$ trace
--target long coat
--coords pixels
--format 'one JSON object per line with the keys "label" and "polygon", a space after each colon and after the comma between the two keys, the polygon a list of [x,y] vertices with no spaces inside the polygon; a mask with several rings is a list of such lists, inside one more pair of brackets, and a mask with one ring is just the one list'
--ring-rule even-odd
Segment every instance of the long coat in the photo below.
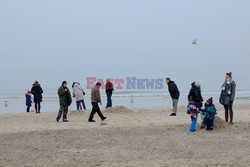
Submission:
{"label": "long coat", "polygon": [[43,91],[40,85],[41,84],[35,83],[34,83],[32,88],[31,91],[31,92],[34,96],[34,101],[35,103],[39,103],[42,102],[43,95],[42,97],[42,95]]}
{"label": "long coat", "polygon": [[188,97],[189,101],[191,98],[195,104],[197,108],[201,108],[202,106],[203,98],[201,94],[201,90],[200,88],[195,86],[195,83],[192,83],[192,88],[190,90]]}
{"label": "long coat", "polygon": [[235,97],[236,88],[236,84],[235,81],[231,81],[230,83],[225,82],[222,86],[222,88],[220,98],[220,103],[223,105],[232,105]]}

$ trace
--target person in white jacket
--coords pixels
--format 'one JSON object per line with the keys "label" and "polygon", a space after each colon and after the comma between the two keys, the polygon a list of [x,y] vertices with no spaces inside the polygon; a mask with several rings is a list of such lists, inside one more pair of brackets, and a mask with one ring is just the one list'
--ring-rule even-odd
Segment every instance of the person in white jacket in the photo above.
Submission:
{"label": "person in white jacket", "polygon": [[82,110],[82,109],[86,110],[85,101],[84,103],[84,99],[85,91],[84,93],[83,89],[78,82],[74,82],[72,86],[73,90],[73,97],[75,98],[76,102],[77,110]]}

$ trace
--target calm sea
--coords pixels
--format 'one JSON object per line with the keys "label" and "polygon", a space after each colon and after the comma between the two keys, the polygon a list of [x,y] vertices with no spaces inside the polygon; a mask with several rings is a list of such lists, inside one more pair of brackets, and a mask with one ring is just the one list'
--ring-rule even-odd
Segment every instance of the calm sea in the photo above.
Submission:
{"label": "calm sea", "polygon": [[[113,106],[118,106],[122,105],[131,108],[150,107],[171,106],[171,99],[167,90],[167,88],[164,84],[164,88],[160,90],[115,90],[113,97]],[[27,89],[30,89],[32,84],[24,82],[19,83],[17,82],[12,83],[2,82],[0,85],[0,113],[25,112],[26,108],[25,103],[25,93]],[[43,84],[42,87],[44,91],[43,97],[42,107],[41,112],[49,112],[58,111],[59,107],[57,92],[58,86],[51,84]],[[242,90],[238,89],[236,93],[236,98],[235,103],[250,103],[250,90]],[[203,90],[202,94],[204,99],[211,97],[215,98],[214,99],[215,103],[218,103],[218,99],[220,94],[220,89],[213,91],[209,91]],[[181,95],[179,103],[181,105],[187,105],[187,99],[188,89],[184,90],[179,89],[181,90]],[[91,109],[90,94],[90,90],[85,89],[86,93],[85,97],[85,101],[87,109]],[[100,90],[101,92],[103,104],[101,108],[105,108],[106,102],[105,90]],[[73,98],[73,102],[69,110],[75,110],[76,108],[75,102]],[[31,107],[34,108],[34,106]]]}

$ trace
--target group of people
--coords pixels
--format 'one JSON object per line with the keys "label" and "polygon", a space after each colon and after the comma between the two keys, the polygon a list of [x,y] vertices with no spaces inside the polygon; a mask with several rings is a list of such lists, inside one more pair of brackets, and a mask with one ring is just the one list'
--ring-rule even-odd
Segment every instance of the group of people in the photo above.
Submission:
{"label": "group of people", "polygon": [[[68,108],[71,104],[72,103],[72,99],[70,91],[67,86],[67,82],[63,81],[61,86],[58,90],[58,94],[60,103],[60,107],[56,120],[58,123],[62,116],[63,114],[63,122],[69,122],[67,118]],[[101,112],[100,108],[98,104],[102,104],[99,88],[102,86],[100,82],[97,82],[95,86],[92,88],[91,93],[91,98],[92,110],[89,117],[88,121],[91,122],[95,122],[94,118],[93,120],[95,114],[97,113],[103,122],[106,118]],[[73,90],[73,95],[76,99],[77,110],[82,109],[86,109],[83,96],[85,95],[85,93],[78,82],[74,82],[72,86]],[[107,104],[106,108],[112,107],[112,102],[111,97],[114,90],[113,85],[108,78],[106,85],[107,100]]]}
{"label": "group of people", "polygon": [[[73,92],[71,97],[71,93],[67,86],[67,82],[63,81],[61,86],[60,86],[58,90],[59,102],[60,107],[56,120],[58,123],[62,116],[63,118],[63,122],[69,122],[67,118],[68,108],[71,105],[72,101],[72,95],[75,98],[76,102],[76,109],[78,110],[82,110],[82,109],[86,110],[86,106],[84,101],[84,97],[85,93],[83,89],[78,82],[73,82],[72,87]],[[34,98],[33,100],[35,104],[35,110],[39,115],[41,108],[41,106],[43,90],[41,86],[38,81],[35,81],[31,90],[27,90],[27,93],[25,94],[26,100],[26,105],[27,107],[26,112],[30,112],[30,108],[32,105],[32,101],[31,94],[33,94]],[[89,122],[95,122],[94,117],[95,113],[97,112],[103,122],[107,117],[103,116],[103,115],[100,110],[98,103],[102,104],[101,99],[100,92],[99,90],[101,86],[101,85],[100,81],[92,88],[91,93],[91,97],[92,111],[89,117]],[[114,89],[113,83],[108,79],[107,78],[106,85],[107,103],[106,108],[112,107],[112,99],[111,99]]]}
{"label": "group of people", "polygon": [[[214,126],[213,125],[217,109],[213,103],[213,97],[209,98],[205,103],[205,107],[203,109],[203,98],[201,94],[201,83],[198,81],[196,81],[191,84],[191,88],[187,98],[189,102],[187,108],[187,114],[190,114],[191,118],[191,122],[189,130],[192,132],[196,131],[197,121],[199,112],[202,120],[201,127],[202,129],[206,127],[207,130],[213,130]],[[218,101],[224,106],[225,112],[225,121],[233,125],[233,104],[235,96],[236,87],[236,83],[232,78],[232,72],[226,74],[225,82],[224,82],[221,88],[220,100]],[[61,86],[59,87],[58,92],[60,108],[56,120],[58,123],[63,114],[63,122],[68,122],[67,116],[68,108],[72,102],[72,98],[71,93],[67,86],[67,82],[63,81]],[[92,110],[89,117],[88,122],[95,122],[94,117],[96,112],[103,122],[106,118],[101,112],[98,104],[102,104],[99,88],[103,85],[98,81],[91,91],[91,98]],[[31,95],[33,93],[35,106],[36,113],[40,113],[41,107],[42,98],[43,90],[40,85],[38,81],[35,81],[31,90],[28,90],[26,94],[26,100],[27,112],[29,112],[32,104]],[[176,83],[169,78],[166,78],[166,84],[167,82],[169,92],[172,99],[173,105],[172,112],[170,116],[176,116],[178,107],[178,102],[180,95],[180,93],[176,84]],[[72,86],[73,92],[73,96],[76,100],[76,106],[77,110],[86,109],[84,98],[85,93],[82,88],[78,82],[73,82]],[[113,83],[108,78],[106,81],[106,87],[107,103],[106,108],[112,107],[112,99],[111,99],[114,89]]]}
{"label": "group of people", "polygon": [[34,98],[33,100],[35,104],[35,110],[37,114],[39,114],[41,110],[41,104],[43,96],[42,97],[43,91],[43,90],[41,86],[38,81],[35,81],[31,89],[32,90],[27,90],[27,93],[25,94],[26,100],[26,105],[27,107],[26,112],[30,112],[30,108],[32,105],[32,101],[31,94],[33,94]]}
{"label": "group of people", "polygon": [[[188,95],[188,99],[189,103],[187,107],[187,114],[190,114],[191,120],[190,128],[188,129],[192,132],[195,132],[197,123],[198,114],[201,113],[201,120],[202,118],[201,129],[202,129],[206,127],[207,130],[213,130],[214,126],[213,124],[215,117],[217,109],[213,103],[213,99],[212,97],[208,99],[205,103],[205,108],[201,108],[203,107],[203,98],[201,94],[201,83],[198,81],[196,81],[191,84],[191,88],[189,93]],[[222,84],[221,91],[219,102],[224,106],[225,114],[225,121],[231,123],[229,124],[233,125],[233,104],[235,97],[236,88],[236,84],[234,80],[232,78],[232,73],[230,72],[231,73],[226,73],[225,80],[226,81]],[[168,85],[170,96],[172,97],[173,107],[172,112],[170,116],[176,116],[179,97],[180,93],[177,86],[173,80],[172,82],[170,78],[166,78],[166,82]],[[230,116],[230,121],[229,119]]]}

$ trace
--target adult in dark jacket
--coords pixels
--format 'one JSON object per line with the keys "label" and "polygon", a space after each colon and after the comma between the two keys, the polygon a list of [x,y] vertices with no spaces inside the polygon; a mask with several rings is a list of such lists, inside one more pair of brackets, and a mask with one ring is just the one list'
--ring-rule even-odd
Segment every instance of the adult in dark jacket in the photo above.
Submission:
{"label": "adult in dark jacket", "polygon": [[106,88],[107,102],[106,108],[112,107],[112,99],[111,98],[114,90],[113,83],[109,80],[111,79],[107,79],[106,84]]}
{"label": "adult in dark jacket", "polygon": [[227,72],[225,82],[223,84],[221,88],[220,103],[224,106],[225,112],[225,121],[228,122],[228,111],[230,114],[230,124],[233,125],[233,108],[232,110],[234,99],[235,99],[236,85],[235,81],[232,78],[232,72],[228,73]]}
{"label": "adult in dark jacket", "polygon": [[195,104],[195,105],[199,110],[202,106],[203,98],[201,94],[201,88],[200,90],[201,84],[199,81],[192,82],[190,91],[188,95],[188,100],[192,99],[192,100]]}
{"label": "adult in dark jacket", "polygon": [[67,119],[68,108],[71,104],[72,103],[72,99],[70,91],[67,87],[67,82],[65,81],[63,81],[61,87],[59,87],[58,91],[59,101],[60,107],[58,115],[56,119],[56,120],[58,123],[61,118],[62,113],[63,115],[63,122],[70,122]]}
{"label": "adult in dark jacket", "polygon": [[167,82],[169,92],[173,102],[173,106],[171,115],[169,116],[176,116],[178,106],[178,102],[180,94],[180,93],[177,86],[173,80],[172,82],[170,78],[166,78],[166,84]]}
{"label": "adult in dark jacket", "polygon": [[[199,109],[202,108],[203,104],[202,105],[203,99],[203,98],[201,94],[201,85],[200,81],[196,81],[191,84],[191,88],[189,93],[188,96],[188,100],[192,100],[197,108]],[[204,123],[203,119],[204,120],[205,113],[202,112],[200,115],[201,115],[202,124],[201,127],[205,127]]]}
{"label": "adult in dark jacket", "polygon": [[43,89],[42,90],[41,86],[38,81],[35,81],[31,90],[32,95],[33,93],[34,98],[33,102],[35,103],[35,107],[36,113],[40,113],[41,108],[41,104],[40,104],[42,101],[43,95],[42,97]]}

